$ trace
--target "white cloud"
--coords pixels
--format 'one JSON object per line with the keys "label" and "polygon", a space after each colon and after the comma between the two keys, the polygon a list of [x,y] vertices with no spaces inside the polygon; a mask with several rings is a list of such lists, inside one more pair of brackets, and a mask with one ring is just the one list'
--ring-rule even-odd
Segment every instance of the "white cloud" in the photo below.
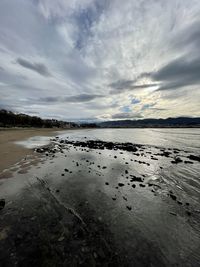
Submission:
{"label": "white cloud", "polygon": [[[159,70],[176,59],[187,55],[195,57],[199,52],[198,40],[195,35],[198,24],[198,16],[200,9],[200,4],[198,0],[180,0],[170,1],[140,0],[136,1],[130,0],[123,1],[119,0],[106,1],[88,0],[34,0],[30,1],[22,0],[0,0],[0,91],[1,95],[0,106],[23,112],[34,112],[44,117],[50,114],[55,114],[55,117],[70,118],[111,118],[118,114],[123,118],[123,107],[129,106],[130,114],[140,114],[144,117],[163,117],[185,115],[192,115],[199,116],[199,90],[194,83],[186,88],[181,87],[170,91],[162,92],[156,91],[157,87],[149,87],[145,85],[159,81],[152,81],[150,76],[140,75],[146,73],[153,73]],[[47,99],[51,97],[61,99],[65,97],[78,99],[79,95],[104,95],[104,98],[96,98],[91,102],[63,103],[62,101],[46,105],[40,102],[36,103],[39,98]],[[120,81],[133,81],[132,87],[122,88],[119,94],[110,94],[111,89],[110,85]],[[132,95],[141,101],[136,104],[131,104]],[[190,32],[190,39],[182,36],[188,36],[186,32]],[[23,60],[24,64],[19,64],[19,58]]]}

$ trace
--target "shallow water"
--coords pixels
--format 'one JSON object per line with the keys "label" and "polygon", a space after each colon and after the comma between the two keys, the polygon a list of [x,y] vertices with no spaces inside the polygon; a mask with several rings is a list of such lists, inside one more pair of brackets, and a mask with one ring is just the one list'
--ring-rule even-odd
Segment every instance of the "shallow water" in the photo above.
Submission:
{"label": "shallow water", "polygon": [[[88,139],[97,139],[106,141],[117,142],[129,142],[139,144],[168,147],[173,148],[186,149],[192,152],[196,151],[198,153],[200,150],[200,128],[180,128],[176,129],[88,129],[74,130],[58,131],[56,135],[64,139],[68,137],[71,139],[78,140],[87,138]],[[43,136],[36,136],[16,143],[29,148],[31,148],[45,145],[50,142],[51,137]]]}
{"label": "shallow water", "polygon": [[[200,131],[196,129],[100,129],[88,130],[59,131],[58,134],[62,139],[75,140],[99,139],[109,141],[140,143],[145,145],[137,155],[131,152],[116,150],[102,150],[77,147],[70,145],[63,145],[63,149],[54,155],[42,155],[42,160],[37,166],[32,167],[25,173],[16,170],[13,178],[2,180],[0,186],[0,196],[5,198],[8,205],[5,209],[5,214],[12,214],[14,208],[12,203],[27,203],[30,195],[34,200],[30,200],[32,209],[38,200],[42,201],[41,207],[46,212],[47,206],[51,208],[51,204],[42,189],[37,189],[38,178],[46,184],[47,194],[55,196],[59,203],[73,209],[87,226],[88,232],[100,233],[101,237],[112,247],[114,243],[117,254],[124,257],[124,266],[200,266],[200,257],[199,253],[200,245],[200,176],[200,163],[194,160],[191,165],[183,163],[189,154],[198,154]],[[184,161],[177,164],[172,164],[173,157],[177,155],[173,149],[169,158],[157,155],[160,151],[160,147],[179,148],[178,154]],[[143,187],[140,182],[133,182],[136,186],[132,188],[131,175],[144,178]],[[170,198],[170,191],[175,195],[177,199]],[[30,217],[38,215],[36,210]],[[19,164],[19,168],[23,168],[23,164]],[[60,142],[56,140],[55,147]],[[148,186],[152,182],[155,186]],[[152,154],[157,160],[152,159]],[[123,186],[118,185],[123,182]]]}
{"label": "shallow water", "polygon": [[69,137],[77,140],[86,138],[89,139],[98,139],[106,141],[117,142],[129,142],[139,144],[168,147],[174,148],[185,149],[195,152],[193,151],[200,152],[200,128],[193,129],[187,128],[188,129],[183,128],[173,129],[154,129],[93,129],[79,130],[73,131],[59,132],[59,136],[63,138]]}

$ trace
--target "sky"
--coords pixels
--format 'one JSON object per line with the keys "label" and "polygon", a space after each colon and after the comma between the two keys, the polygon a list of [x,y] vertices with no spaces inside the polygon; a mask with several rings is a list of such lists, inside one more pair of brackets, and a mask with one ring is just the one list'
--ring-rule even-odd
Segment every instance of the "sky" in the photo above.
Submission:
{"label": "sky", "polygon": [[200,115],[200,1],[194,0],[71,0],[0,0],[0,108],[44,118],[52,118],[63,120],[85,121],[130,119],[161,118],[184,116],[196,117]]}

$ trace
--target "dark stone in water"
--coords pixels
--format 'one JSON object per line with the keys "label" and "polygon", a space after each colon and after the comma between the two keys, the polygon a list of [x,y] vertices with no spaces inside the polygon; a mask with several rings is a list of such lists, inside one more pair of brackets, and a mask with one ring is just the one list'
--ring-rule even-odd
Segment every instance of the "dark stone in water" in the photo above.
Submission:
{"label": "dark stone in water", "polygon": [[44,151],[44,149],[42,148],[36,148],[35,152],[36,151],[38,153],[43,153]]}
{"label": "dark stone in water", "polygon": [[109,183],[107,182],[104,183],[107,185],[109,185]]}
{"label": "dark stone in water", "polygon": [[153,160],[158,160],[158,158],[153,157],[152,155],[151,158]]}
{"label": "dark stone in water", "polygon": [[132,207],[131,206],[127,206],[125,207],[129,210],[132,210]]}
{"label": "dark stone in water", "polygon": [[0,210],[2,210],[5,206],[5,199],[0,199]]}
{"label": "dark stone in water", "polygon": [[87,147],[93,149],[106,149],[104,148],[111,150],[116,150],[118,149],[127,151],[136,152],[138,149],[139,145],[132,144],[130,143],[118,143],[108,142],[97,140],[90,140],[83,142],[85,141],[73,141],[65,140],[65,143],[68,144],[75,146],[82,147]]}
{"label": "dark stone in water", "polygon": [[189,216],[191,216],[191,212],[190,211],[186,211],[186,214]]}
{"label": "dark stone in water", "polygon": [[124,185],[124,183],[118,183],[118,186],[123,187]]}
{"label": "dark stone in water", "polygon": [[177,198],[176,196],[171,193],[168,195],[174,200],[178,199]]}
{"label": "dark stone in water", "polygon": [[168,157],[170,157],[168,156],[172,153],[170,152],[165,151],[164,153],[163,151],[163,156]]}
{"label": "dark stone in water", "polygon": [[145,187],[145,184],[139,184],[140,187]]}
{"label": "dark stone in water", "polygon": [[134,184],[132,184],[132,187],[135,188],[137,186]]}
{"label": "dark stone in water", "polygon": [[200,156],[190,155],[189,154],[188,158],[195,161],[199,161],[200,163]]}
{"label": "dark stone in water", "polygon": [[183,162],[186,164],[193,164],[193,162],[191,161],[187,161],[187,160]]}
{"label": "dark stone in water", "polygon": [[141,177],[131,176],[132,177],[130,181],[133,182],[134,181],[139,182],[143,182],[143,179]]}
{"label": "dark stone in water", "polygon": [[65,168],[64,170],[65,172],[69,172],[69,170]]}
{"label": "dark stone in water", "polygon": [[181,159],[182,158],[176,157],[173,162],[172,160],[171,163],[176,164],[183,162]]}

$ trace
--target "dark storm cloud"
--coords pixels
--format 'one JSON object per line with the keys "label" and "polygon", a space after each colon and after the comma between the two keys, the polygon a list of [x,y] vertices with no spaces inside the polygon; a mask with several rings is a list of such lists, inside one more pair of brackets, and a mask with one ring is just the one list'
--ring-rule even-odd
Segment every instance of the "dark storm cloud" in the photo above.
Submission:
{"label": "dark storm cloud", "polygon": [[132,80],[119,80],[117,81],[110,84],[109,83],[109,87],[110,87],[117,90],[122,90],[126,88],[128,88],[136,81]]}
{"label": "dark storm cloud", "polygon": [[200,80],[200,56],[198,59],[198,57],[194,59],[189,59],[185,56],[174,60],[158,70],[157,72],[153,72],[151,73],[151,77],[154,81],[158,81],[162,83],[158,90],[165,90],[174,89],[187,86],[190,85],[195,85],[199,84]]}
{"label": "dark storm cloud", "polygon": [[[154,86],[159,86],[158,90],[167,90],[180,88],[191,85],[195,85],[199,84],[200,80],[200,21],[196,21],[187,27],[182,30],[183,31],[178,32],[176,38],[172,42],[172,47],[174,51],[178,51],[182,50],[182,56],[171,61],[165,65],[161,67],[158,71],[154,72],[149,72],[142,73],[134,80],[120,80],[116,82],[109,84],[110,87],[113,88],[110,92],[110,94],[117,94],[127,90],[139,89],[146,88]],[[137,82],[143,78],[151,78],[153,82],[158,82],[156,83],[140,85],[137,85]]]}
{"label": "dark storm cloud", "polygon": [[113,88],[109,93],[112,95],[114,94],[118,94],[125,91],[130,91],[136,89],[140,89],[147,88],[155,86],[159,86],[158,85],[157,83],[145,84],[135,84],[139,79],[139,78],[136,80],[120,80],[116,82],[109,84],[110,87]]}
{"label": "dark storm cloud", "polygon": [[182,50],[182,56],[175,59],[171,61],[167,64],[161,67],[158,71],[149,73],[142,73],[139,77],[150,77],[154,81],[160,82],[161,84],[158,90],[167,90],[180,88],[191,85],[198,85],[200,81],[200,21],[196,21],[177,34],[177,36],[172,43],[172,48],[173,46],[174,51],[178,51]]}
{"label": "dark storm cloud", "polygon": [[43,76],[48,77],[52,76],[48,69],[44,64],[40,63],[34,63],[30,62],[27,60],[20,58],[19,57],[16,61],[17,63],[23,67],[34,71],[38,73]]}
{"label": "dark storm cloud", "polygon": [[97,98],[101,98],[105,96],[102,95],[92,94],[80,94],[78,95],[66,97],[52,97],[40,98],[40,101],[48,103],[57,103],[61,102],[74,103],[79,103],[88,102],[93,100]]}
{"label": "dark storm cloud", "polygon": [[186,48],[187,50],[188,46],[191,50],[191,47],[194,53],[194,49],[200,50],[200,20],[198,20],[191,24],[183,30],[178,34],[177,33],[177,38],[174,40],[173,45],[175,49]]}
{"label": "dark storm cloud", "polygon": [[123,113],[125,112],[121,113],[114,114],[112,115],[112,119],[129,119],[138,118],[142,118],[142,115],[139,113],[135,113],[127,112]]}

